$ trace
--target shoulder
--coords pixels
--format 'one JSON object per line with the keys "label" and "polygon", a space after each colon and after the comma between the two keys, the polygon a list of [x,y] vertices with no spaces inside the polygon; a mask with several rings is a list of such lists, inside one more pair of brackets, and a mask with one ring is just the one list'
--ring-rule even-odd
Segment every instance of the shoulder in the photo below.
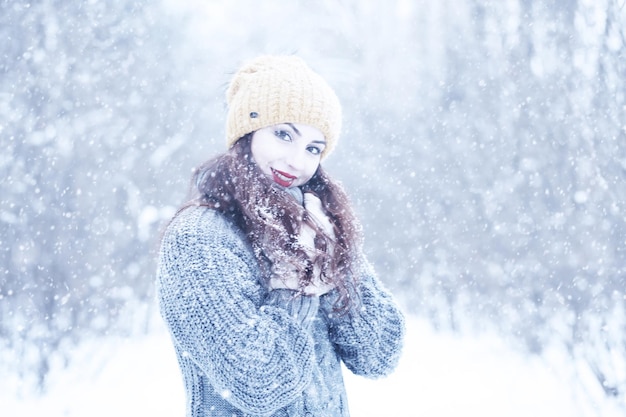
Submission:
{"label": "shoulder", "polygon": [[158,268],[161,281],[175,283],[184,277],[193,278],[194,274],[199,273],[207,279],[222,279],[225,273],[232,278],[243,274],[256,279],[257,262],[252,248],[243,232],[221,213],[210,208],[202,206],[193,206],[185,209],[178,213],[170,223],[164,232],[159,250],[158,261]]}
{"label": "shoulder", "polygon": [[184,209],[175,215],[175,216],[167,227],[163,236],[163,245],[170,243],[184,241],[188,243],[199,242],[206,243],[210,242],[224,244],[230,243],[236,245],[245,244],[246,239],[242,231],[229,219],[221,213],[213,209],[203,206],[192,206]]}
{"label": "shoulder", "polygon": [[189,232],[199,232],[207,228],[216,231],[224,229],[233,232],[238,232],[238,228],[228,219],[221,213],[211,208],[204,206],[194,205],[183,209],[178,213],[174,217],[168,226],[166,231]]}

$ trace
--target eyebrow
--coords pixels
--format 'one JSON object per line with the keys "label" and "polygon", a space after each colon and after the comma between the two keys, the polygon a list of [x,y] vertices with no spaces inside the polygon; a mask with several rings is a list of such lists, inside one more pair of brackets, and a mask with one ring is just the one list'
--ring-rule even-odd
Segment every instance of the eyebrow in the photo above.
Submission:
{"label": "eyebrow", "polygon": [[[302,136],[301,132],[291,123],[286,123],[298,136]],[[324,140],[318,140],[311,143],[313,143],[326,145],[327,142]]]}
{"label": "eyebrow", "polygon": [[302,136],[301,132],[291,123],[286,123],[289,127],[293,129],[293,130],[298,136]]}

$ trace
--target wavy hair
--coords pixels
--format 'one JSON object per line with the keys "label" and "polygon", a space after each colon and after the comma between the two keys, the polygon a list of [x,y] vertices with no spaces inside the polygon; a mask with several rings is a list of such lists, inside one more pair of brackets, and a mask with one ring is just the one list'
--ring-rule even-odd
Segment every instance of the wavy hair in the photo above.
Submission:
{"label": "wavy hair", "polygon": [[[189,200],[179,209],[178,213],[190,206],[207,206],[222,213],[245,233],[260,267],[266,285],[273,274],[280,276],[285,270],[296,271],[301,292],[313,279],[313,271],[317,268],[323,282],[334,285],[340,294],[333,309],[344,313],[352,303],[357,277],[353,270],[362,242],[361,227],[352,209],[347,196],[341,185],[332,180],[320,165],[310,180],[301,187],[303,192],[312,192],[319,198],[334,228],[334,239],[323,232],[311,218],[306,210],[292,195],[276,184],[261,171],[253,160],[251,153],[251,133],[240,139],[226,152],[200,165],[192,174]],[[314,253],[306,250],[297,241],[302,224],[306,224],[316,232]]]}

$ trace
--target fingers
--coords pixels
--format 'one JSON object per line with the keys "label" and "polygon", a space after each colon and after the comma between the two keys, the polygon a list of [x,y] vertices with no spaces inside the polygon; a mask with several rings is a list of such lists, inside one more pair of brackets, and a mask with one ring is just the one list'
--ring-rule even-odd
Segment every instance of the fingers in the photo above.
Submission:
{"label": "fingers", "polygon": [[325,212],[323,208],[321,200],[313,193],[304,193],[304,206],[307,211],[311,217],[324,232],[328,237],[334,238],[333,226],[329,218]]}
{"label": "fingers", "polygon": [[[300,278],[297,272],[291,268],[280,268],[280,265],[273,265],[273,275],[270,279],[269,284],[270,289],[277,289],[281,288],[300,291],[306,295],[322,295],[330,291],[334,288],[334,284],[328,284],[322,281],[320,275],[320,266],[314,263],[313,268],[313,278],[311,282],[303,288],[300,285]],[[303,200],[303,204],[310,217],[327,237],[332,238],[327,249],[332,252],[334,236],[332,223],[324,210],[321,200],[314,193],[304,193]],[[316,257],[316,253],[315,242],[316,232],[308,223],[303,223],[298,238],[298,242],[302,248],[313,261]]]}
{"label": "fingers", "polygon": [[306,224],[303,224],[300,233],[298,237],[298,241],[301,246],[307,251],[314,251],[315,246],[314,241],[316,235],[314,230]]}
{"label": "fingers", "polygon": [[312,282],[303,289],[303,293],[306,295],[315,295],[320,296],[332,290],[336,285],[322,281],[318,273],[314,278]]}
{"label": "fingers", "polygon": [[298,290],[300,285],[300,281],[299,276],[297,272],[292,265],[276,264],[272,266],[272,274],[268,283],[268,287],[271,289],[285,289]]}
{"label": "fingers", "polygon": [[308,210],[317,210],[321,212],[323,212],[321,200],[314,194],[309,192],[305,193],[304,194],[304,207]]}
{"label": "fingers", "polygon": [[304,288],[303,292],[305,295],[314,296],[320,296],[325,294],[329,292],[333,289],[334,289],[334,286],[328,284],[316,285],[312,285],[312,284]]}
{"label": "fingers", "polygon": [[274,276],[269,280],[268,285],[269,289],[282,289],[299,290],[299,280],[291,278],[289,279],[284,279]]}

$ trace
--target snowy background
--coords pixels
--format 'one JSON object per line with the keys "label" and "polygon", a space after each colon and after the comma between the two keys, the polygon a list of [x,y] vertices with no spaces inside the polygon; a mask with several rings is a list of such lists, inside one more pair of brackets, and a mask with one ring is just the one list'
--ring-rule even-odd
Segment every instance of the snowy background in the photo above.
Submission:
{"label": "snowy background", "polygon": [[192,167],[224,149],[225,88],[241,61],[263,53],[298,53],[334,86],[344,105],[345,126],[339,146],[325,167],[346,185],[366,229],[366,250],[383,280],[397,296],[409,318],[409,337],[400,369],[388,379],[373,382],[347,377],[354,416],[383,415],[380,398],[390,398],[399,415],[456,415],[461,410],[486,415],[614,416],[626,414],[626,6],[623,0],[477,0],[265,1],[238,0],[80,1],[37,0],[29,2],[0,0],[0,410],[10,416],[181,415],[183,404],[180,377],[154,302],[154,258],[162,225],[184,198]]}

